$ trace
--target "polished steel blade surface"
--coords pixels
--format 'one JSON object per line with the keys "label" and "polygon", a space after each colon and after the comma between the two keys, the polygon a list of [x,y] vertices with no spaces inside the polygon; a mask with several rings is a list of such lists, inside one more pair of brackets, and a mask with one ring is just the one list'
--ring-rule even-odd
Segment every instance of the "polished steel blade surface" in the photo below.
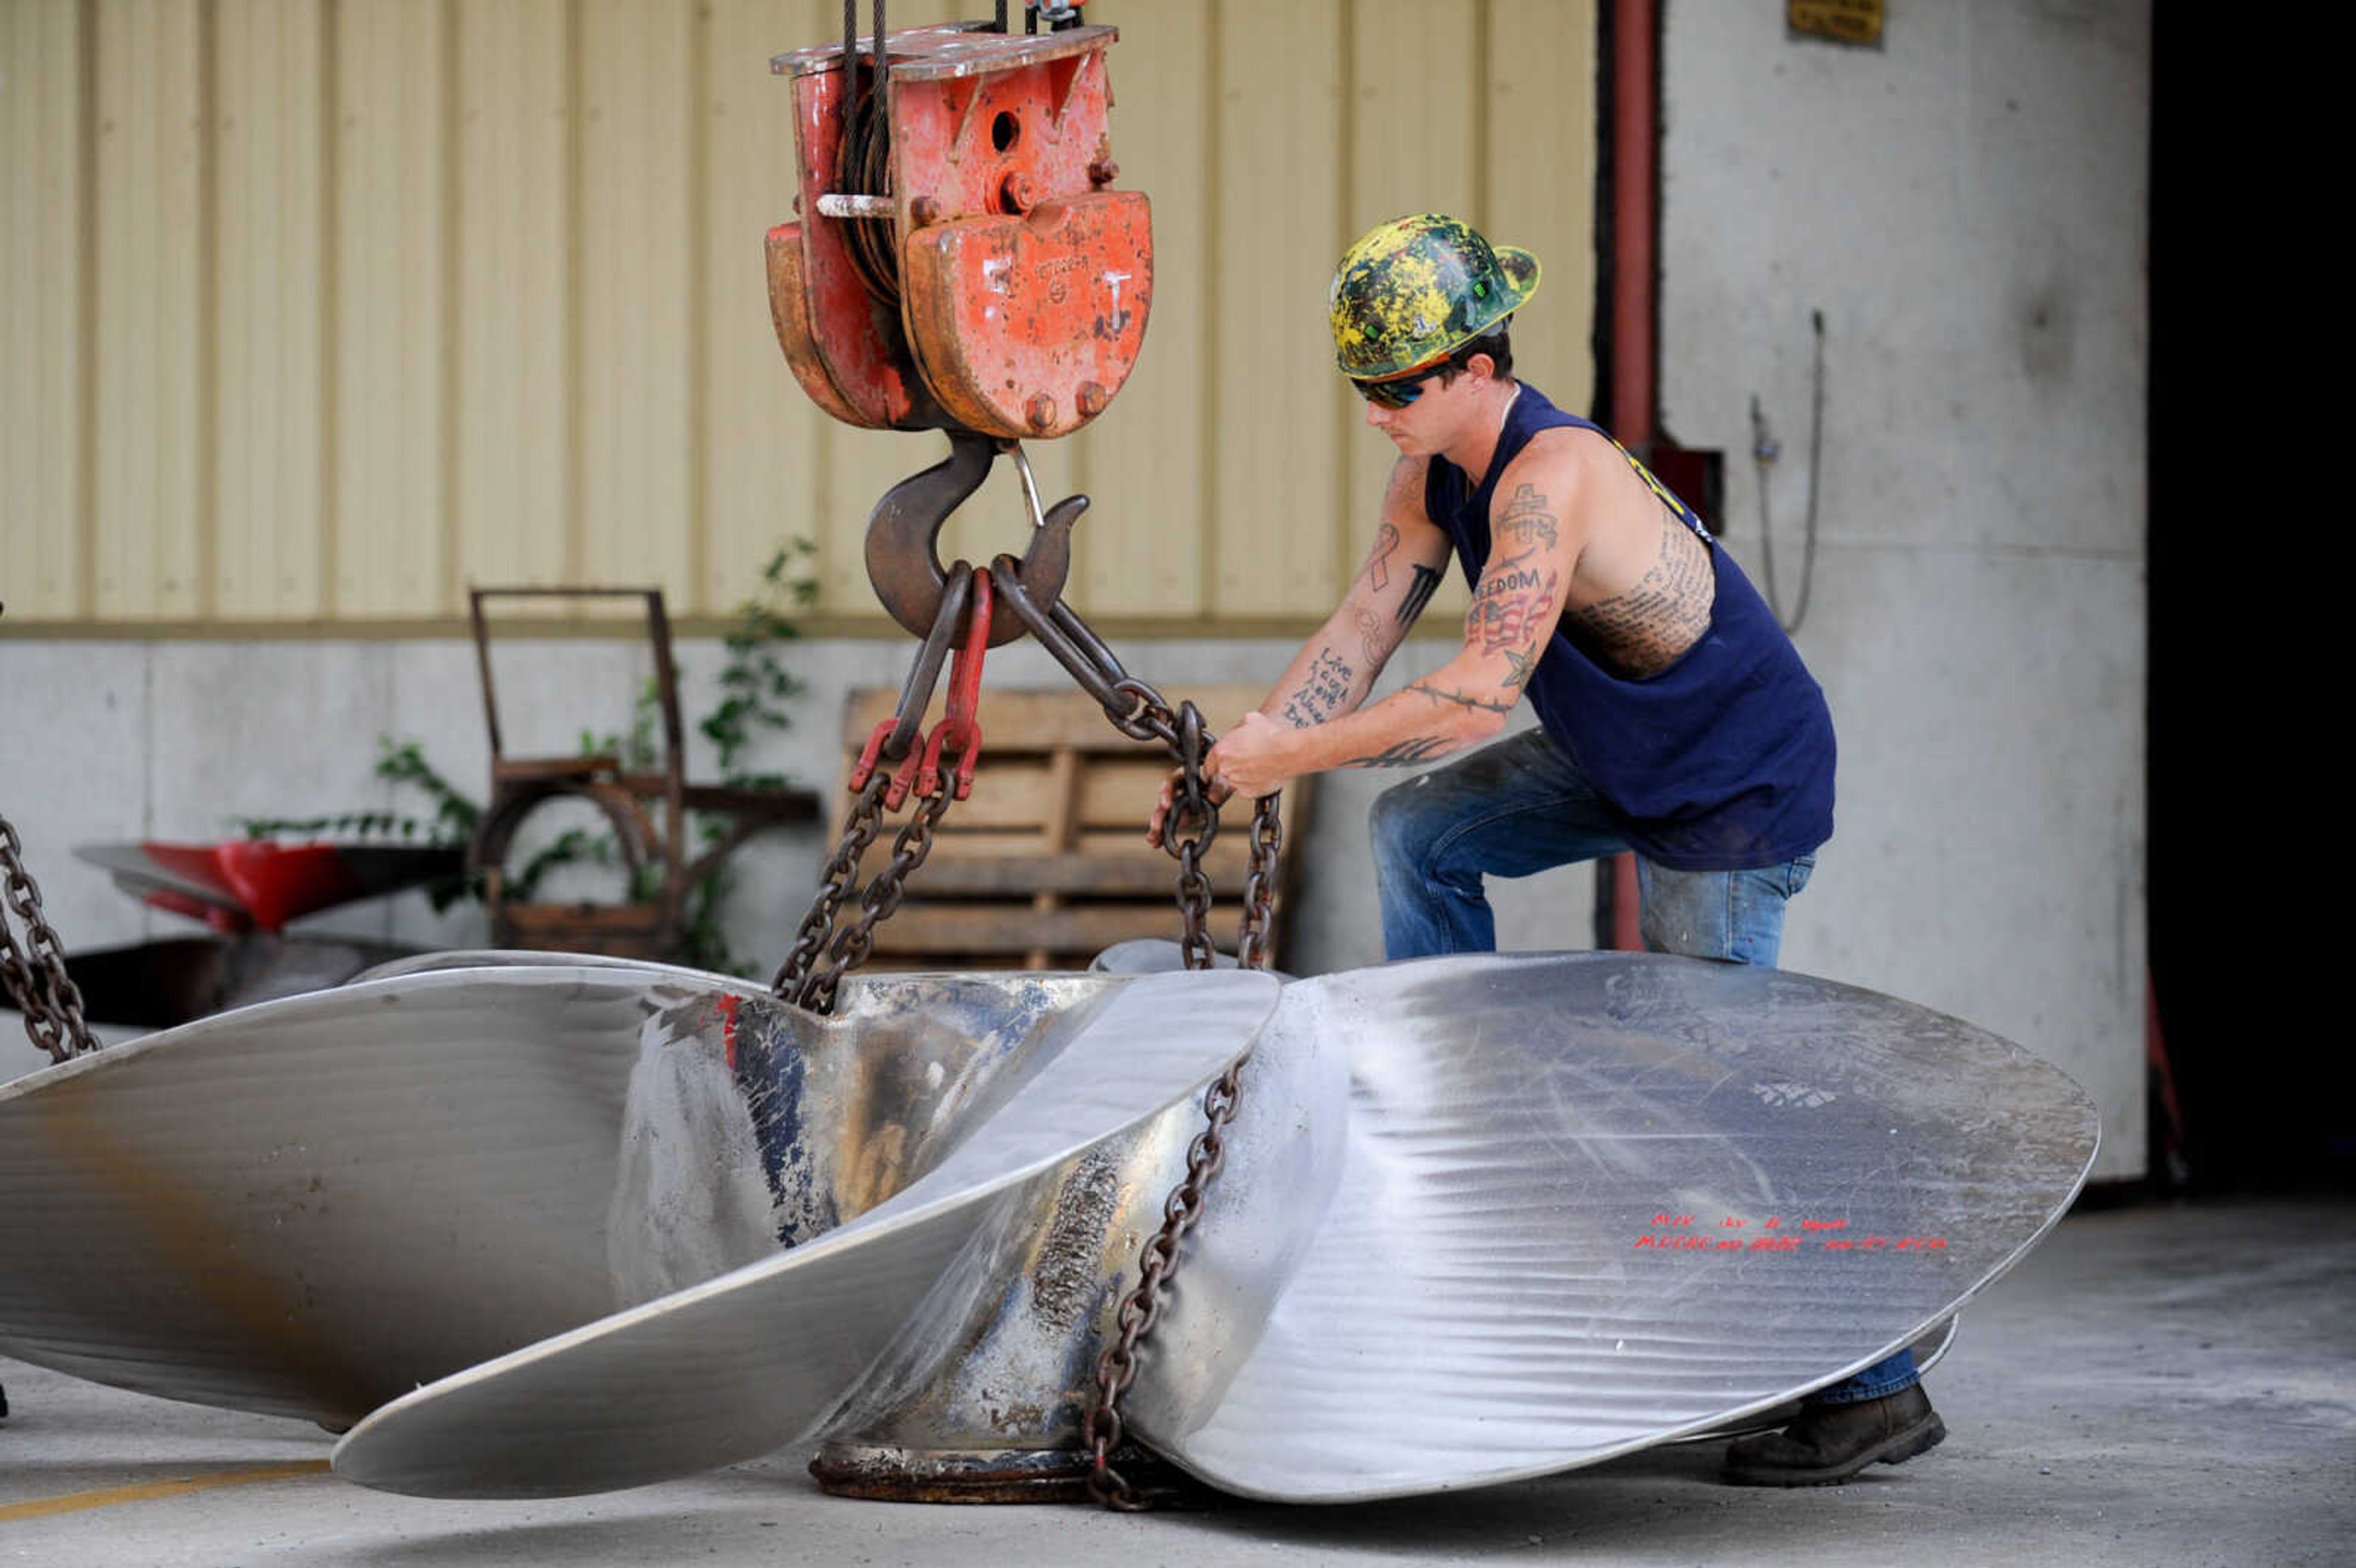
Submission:
{"label": "polished steel blade surface", "polygon": [[[380,1489],[447,1497],[559,1496],[641,1485],[757,1456],[811,1432],[889,1346],[961,1250],[991,1232],[996,1217],[1031,1203],[1059,1165],[1189,1099],[1252,1039],[1277,1002],[1279,982],[1265,975],[1231,972],[1135,976],[967,977],[966,985],[1038,987],[1095,998],[1081,1027],[991,1078],[941,1119],[956,1124],[939,1156],[878,1203],[774,1256],[457,1374],[395,1401],[358,1425],[335,1451],[338,1473]],[[844,1010],[873,1030],[891,1008],[919,1035],[927,1024],[921,996],[888,980],[855,980],[844,988]],[[762,1047],[739,1029],[740,1051]]]}
{"label": "polished steel blade surface", "polygon": [[[1346,1129],[1339,1180],[1301,1256],[1269,1256],[1289,1232],[1271,1213],[1300,1196],[1246,1182],[1216,1184],[1126,1410],[1136,1431],[1194,1474],[1244,1496],[1296,1500],[1376,1499],[1476,1485],[1580,1466],[1757,1413],[1869,1364],[1924,1331],[2016,1260],[2060,1216],[2091,1167],[2099,1125],[2092,1102],[2062,1073],[1983,1029],[1900,1000],[1797,975],[1648,955],[1445,957],[1290,984],[1254,1059],[1280,1057],[1316,1040],[1347,1042],[1346,1083],[1321,1113]],[[1257,1332],[1185,1283],[1198,1268],[1219,1277],[1254,1271],[1286,1281]],[[1231,1144],[1298,1136],[1284,1096],[1255,1104],[1249,1075]]]}
{"label": "polished steel blade surface", "polygon": [[453,970],[491,968],[600,968],[626,970],[640,976],[677,978],[691,984],[716,981],[731,983],[735,990],[755,991],[748,983],[683,965],[603,955],[518,949],[447,949],[403,955],[383,961],[353,976],[353,983]]}
{"label": "polished steel blade surface", "polygon": [[[899,1335],[815,1435],[823,1440],[812,1468],[829,1491],[899,1499],[1012,1498],[1085,1490],[1084,1432],[1103,1349],[1119,1337],[1121,1304],[1136,1286],[1141,1240],[1158,1232],[1206,1124],[1203,1103],[1193,1097],[1062,1165],[1021,1204],[1008,1207],[955,1258]],[[1342,1122],[1316,1113],[1346,1094],[1346,1050],[1342,1040],[1297,1034],[1282,1054],[1256,1053],[1244,1070],[1261,1125],[1281,1136],[1225,1140],[1220,1181],[1279,1196],[1251,1216],[1267,1228],[1249,1239],[1231,1231],[1217,1256],[1188,1269],[1183,1288],[1201,1312],[1216,1314],[1226,1328],[1221,1349],[1238,1360],[1283,1288],[1290,1260],[1302,1253],[1340,1175]]]}
{"label": "polished steel blade surface", "polygon": [[345,1424],[426,1380],[607,1313],[616,1305],[607,1233],[632,1072],[649,1045],[678,1036],[720,1038],[723,1002],[746,1004],[758,988],[718,976],[552,965],[412,976],[260,1003],[155,1033],[0,1086],[0,1351],[92,1380],[168,1397]]}

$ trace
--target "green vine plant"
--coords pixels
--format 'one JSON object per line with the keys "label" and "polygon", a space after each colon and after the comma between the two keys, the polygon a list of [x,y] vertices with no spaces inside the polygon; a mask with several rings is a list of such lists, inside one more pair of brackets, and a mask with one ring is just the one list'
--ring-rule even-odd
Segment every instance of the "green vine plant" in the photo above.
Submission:
{"label": "green vine plant", "polygon": [[[695,726],[716,748],[723,786],[777,790],[791,782],[781,773],[755,771],[745,763],[759,740],[791,728],[790,703],[805,690],[784,657],[784,645],[801,636],[796,617],[815,604],[819,585],[804,566],[817,550],[813,541],[797,537],[780,547],[765,566],[758,592],[740,605],[723,643],[725,656],[718,677],[719,699]],[[241,817],[235,823],[250,837],[301,835],[439,848],[465,848],[472,838],[484,807],[431,764],[418,741],[382,735],[373,777],[422,797],[430,810],[423,816],[390,810],[348,812],[308,817]],[[749,974],[731,948],[721,914],[738,880],[723,862],[696,880],[685,901],[682,962],[714,972]],[[530,902],[548,876],[562,867],[621,868],[625,862],[612,833],[570,827],[534,852],[507,878],[509,898]],[[602,735],[585,729],[579,737],[581,753],[617,756],[630,771],[649,771],[661,762],[655,737],[659,713],[659,690],[650,679],[637,696],[627,731]],[[430,884],[423,890],[436,913],[484,892],[479,876],[462,875]],[[623,891],[626,901],[644,901],[656,896],[657,871],[642,866]],[[727,830],[724,819],[691,812],[691,827],[700,844],[710,845]]]}

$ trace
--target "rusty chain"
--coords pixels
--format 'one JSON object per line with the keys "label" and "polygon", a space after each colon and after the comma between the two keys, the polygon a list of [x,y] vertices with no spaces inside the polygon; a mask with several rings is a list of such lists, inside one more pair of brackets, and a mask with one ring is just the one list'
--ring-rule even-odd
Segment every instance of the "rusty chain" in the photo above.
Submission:
{"label": "rusty chain", "polygon": [[1216,835],[1219,820],[1203,771],[1210,742],[1194,703],[1185,702],[1179,712],[1173,750],[1180,760],[1179,785],[1165,822],[1164,841],[1178,862],[1177,898],[1183,919],[1182,950],[1185,965],[1190,971],[1215,967],[1216,955],[1207,926],[1214,889],[1201,862]]}
{"label": "rusty chain", "polygon": [[935,831],[955,796],[950,778],[943,774],[935,789],[919,796],[909,820],[898,833],[890,862],[873,880],[862,896],[862,913],[835,935],[826,961],[805,979],[794,998],[797,1005],[822,1014],[831,1014],[842,976],[866,960],[873,949],[874,927],[895,912],[905,896],[905,879],[921,866],[932,848]]}
{"label": "rusty chain", "polygon": [[1246,969],[1267,968],[1269,935],[1272,927],[1276,883],[1276,868],[1281,849],[1282,829],[1280,816],[1280,795],[1273,794],[1256,799],[1251,841],[1238,941],[1238,962]]}
{"label": "rusty chain", "polygon": [[1178,1266],[1180,1246],[1202,1216],[1209,1185],[1225,1165],[1224,1137],[1240,1096],[1240,1074],[1250,1055],[1248,1050],[1237,1057],[1205,1092],[1203,1107],[1205,1125],[1189,1146],[1185,1176],[1164,1201],[1162,1225],[1140,1251],[1140,1283],[1119,1304],[1116,1319],[1118,1337],[1099,1356],[1096,1378],[1097,1400],[1084,1419],[1084,1438],[1091,1453],[1090,1493],[1100,1505],[1123,1512],[1147,1511],[1161,1500],[1157,1492],[1141,1488],[1112,1463],[1126,1434],[1119,1403],[1138,1374],[1139,1349],[1158,1320],[1169,1279]]}
{"label": "rusty chain", "polygon": [[[857,885],[861,860],[882,828],[884,797],[893,783],[892,772],[880,769],[871,773],[854,798],[841,838],[822,871],[819,888],[801,923],[793,944],[772,981],[773,995],[806,1007],[805,997],[812,983],[813,969],[827,948],[841,907]],[[841,975],[824,987],[830,998]]]}
{"label": "rusty chain", "polygon": [[[830,1014],[841,977],[872,951],[873,926],[899,907],[905,876],[922,863],[952,794],[960,797],[970,784],[972,752],[980,735],[969,729],[954,734],[962,759],[958,779],[942,774],[937,790],[930,772],[959,709],[970,706],[979,687],[980,645],[990,621],[988,577],[960,562],[948,576],[932,626],[909,668],[892,718],[876,726],[850,780],[854,797],[841,840],[822,870],[819,886],[772,982],[772,994],[797,1006]],[[834,923],[858,880],[862,860],[882,829],[884,815],[905,798],[923,777],[916,816],[895,841],[894,860],[862,895],[862,913],[839,934]],[[953,681],[952,719],[937,729],[931,745],[922,744],[921,721],[962,622],[972,647],[958,654],[961,680]]]}
{"label": "rusty chain", "polygon": [[[1096,698],[1117,730],[1140,741],[1160,741],[1180,763],[1171,808],[1164,819],[1164,847],[1179,861],[1178,899],[1185,929],[1182,947],[1188,969],[1213,967],[1216,954],[1206,930],[1213,889],[1202,860],[1218,828],[1218,809],[1203,770],[1213,740],[1191,701],[1175,709],[1149,684],[1127,674],[1104,641],[1063,601],[1043,613],[1017,586],[1003,595],[1033,636]],[[1141,1250],[1139,1284],[1119,1303],[1116,1336],[1098,1356],[1095,1400],[1084,1417],[1083,1435],[1090,1457],[1089,1492],[1098,1503],[1119,1511],[1147,1511],[1166,1499],[1166,1490],[1143,1487],[1114,1463],[1126,1437],[1119,1403],[1137,1375],[1140,1351],[1157,1320],[1184,1240],[1202,1216],[1210,1185],[1225,1164],[1225,1134],[1238,1104],[1247,1048],[1205,1092],[1203,1129],[1188,1146],[1185,1174],[1165,1200],[1162,1226]],[[1243,967],[1265,968],[1272,921],[1276,861],[1282,844],[1278,794],[1257,800],[1237,957]]]}
{"label": "rusty chain", "polygon": [[[32,1042],[59,1062],[99,1049],[86,1021],[82,996],[64,965],[64,948],[44,913],[37,886],[23,864],[21,840],[12,824],[0,816],[0,893],[5,893],[5,913],[0,913],[0,982],[22,1013]],[[20,947],[10,919],[25,927],[26,940]]]}
{"label": "rusty chain", "polygon": [[[1119,1403],[1137,1375],[1140,1349],[1157,1322],[1169,1282],[1178,1264],[1181,1246],[1203,1214],[1209,1187],[1225,1165],[1225,1136],[1240,1100],[1241,1074],[1252,1053],[1247,1047],[1205,1091],[1203,1105],[1205,1126],[1188,1146],[1185,1174],[1165,1200],[1162,1225],[1140,1251],[1140,1283],[1120,1303],[1116,1315],[1117,1338],[1100,1353],[1096,1374],[1096,1402],[1086,1413],[1082,1433],[1091,1457],[1090,1494],[1099,1504],[1119,1512],[1148,1511],[1166,1500],[1167,1489],[1143,1487],[1114,1464],[1126,1435]],[[1282,845],[1278,794],[1257,800],[1237,961],[1246,968],[1264,968],[1272,914],[1276,859]],[[1190,938],[1199,933],[1202,918],[1187,902],[1182,877],[1181,907],[1186,907]],[[1200,760],[1207,746],[1186,762],[1187,786],[1199,786]],[[1215,828],[1217,807],[1204,797],[1202,806]]]}
{"label": "rusty chain", "polygon": [[[874,928],[898,910],[907,878],[922,865],[956,791],[927,764],[914,813],[896,838],[892,859],[862,893],[862,913],[838,932],[834,925],[886,810],[907,794],[916,753],[905,750],[938,669],[939,654],[964,605],[945,602],[904,691],[895,719],[878,727],[853,778],[858,799],[791,950],[772,984],[775,994],[819,1013],[832,1012],[841,978],[872,952]],[[1214,741],[1193,702],[1173,706],[1150,684],[1129,675],[1109,647],[1059,595],[1042,608],[1023,586],[1019,561],[1001,554],[985,573],[973,573],[976,615],[986,621],[988,594],[1004,601],[1035,640],[1096,699],[1118,731],[1141,742],[1161,742],[1178,765],[1172,806],[1164,817],[1163,848],[1178,861],[1177,899],[1183,923],[1182,953],[1189,970],[1215,967],[1218,955],[1207,931],[1214,890],[1203,861],[1218,831],[1218,806],[1205,766]],[[1090,1492],[1104,1506],[1132,1512],[1155,1507],[1163,1498],[1125,1475],[1113,1462],[1125,1439],[1119,1403],[1137,1375],[1140,1351],[1157,1320],[1183,1243],[1203,1214],[1209,1188],[1225,1164],[1225,1134],[1237,1110],[1248,1049],[1237,1056],[1205,1092],[1203,1128],[1188,1145],[1185,1174],[1164,1201],[1162,1224],[1141,1251],[1140,1281],[1116,1308],[1117,1336],[1098,1359],[1095,1398],[1082,1428],[1091,1460]],[[1256,800],[1237,952],[1239,965],[1255,970],[1266,967],[1281,834],[1279,795]]]}

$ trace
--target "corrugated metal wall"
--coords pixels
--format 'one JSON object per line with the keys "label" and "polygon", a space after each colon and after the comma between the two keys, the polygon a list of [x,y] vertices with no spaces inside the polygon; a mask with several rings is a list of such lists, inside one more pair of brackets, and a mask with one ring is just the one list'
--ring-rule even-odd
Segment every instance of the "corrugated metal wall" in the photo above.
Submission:
{"label": "corrugated metal wall", "polygon": [[[11,631],[447,627],[471,582],[662,582],[683,617],[725,613],[784,537],[818,539],[830,625],[875,624],[858,538],[880,491],[935,457],[938,438],[859,432],[826,421],[795,389],[768,327],[760,237],[790,206],[788,95],[767,57],[840,34],[836,0],[0,0],[0,592]],[[1112,57],[1120,182],[1154,197],[1158,291],[1144,359],[1119,399],[1090,432],[1032,453],[1049,495],[1085,487],[1098,505],[1079,534],[1071,598],[1107,624],[1207,632],[1300,624],[1328,610],[1361,552],[1389,454],[1331,370],[1322,303],[1332,263],[1356,231],[1400,210],[1453,208],[1545,258],[1547,290],[1519,325],[1522,369],[1569,407],[1588,401],[1593,269],[1593,0],[1098,0],[1087,15],[1124,29]],[[1015,547],[1024,524],[1002,475],[944,537],[945,554]],[[964,0],[895,23],[987,14],[987,0]]]}

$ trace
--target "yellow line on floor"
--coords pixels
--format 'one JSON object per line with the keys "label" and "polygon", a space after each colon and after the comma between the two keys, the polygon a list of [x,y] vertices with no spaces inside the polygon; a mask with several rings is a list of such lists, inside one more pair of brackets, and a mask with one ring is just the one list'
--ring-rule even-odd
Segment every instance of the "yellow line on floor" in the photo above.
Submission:
{"label": "yellow line on floor", "polygon": [[314,1460],[248,1467],[146,1484],[62,1495],[58,1497],[0,1506],[0,1523],[148,1500],[217,1488],[281,1480],[328,1472],[330,1466],[327,1460]]}

